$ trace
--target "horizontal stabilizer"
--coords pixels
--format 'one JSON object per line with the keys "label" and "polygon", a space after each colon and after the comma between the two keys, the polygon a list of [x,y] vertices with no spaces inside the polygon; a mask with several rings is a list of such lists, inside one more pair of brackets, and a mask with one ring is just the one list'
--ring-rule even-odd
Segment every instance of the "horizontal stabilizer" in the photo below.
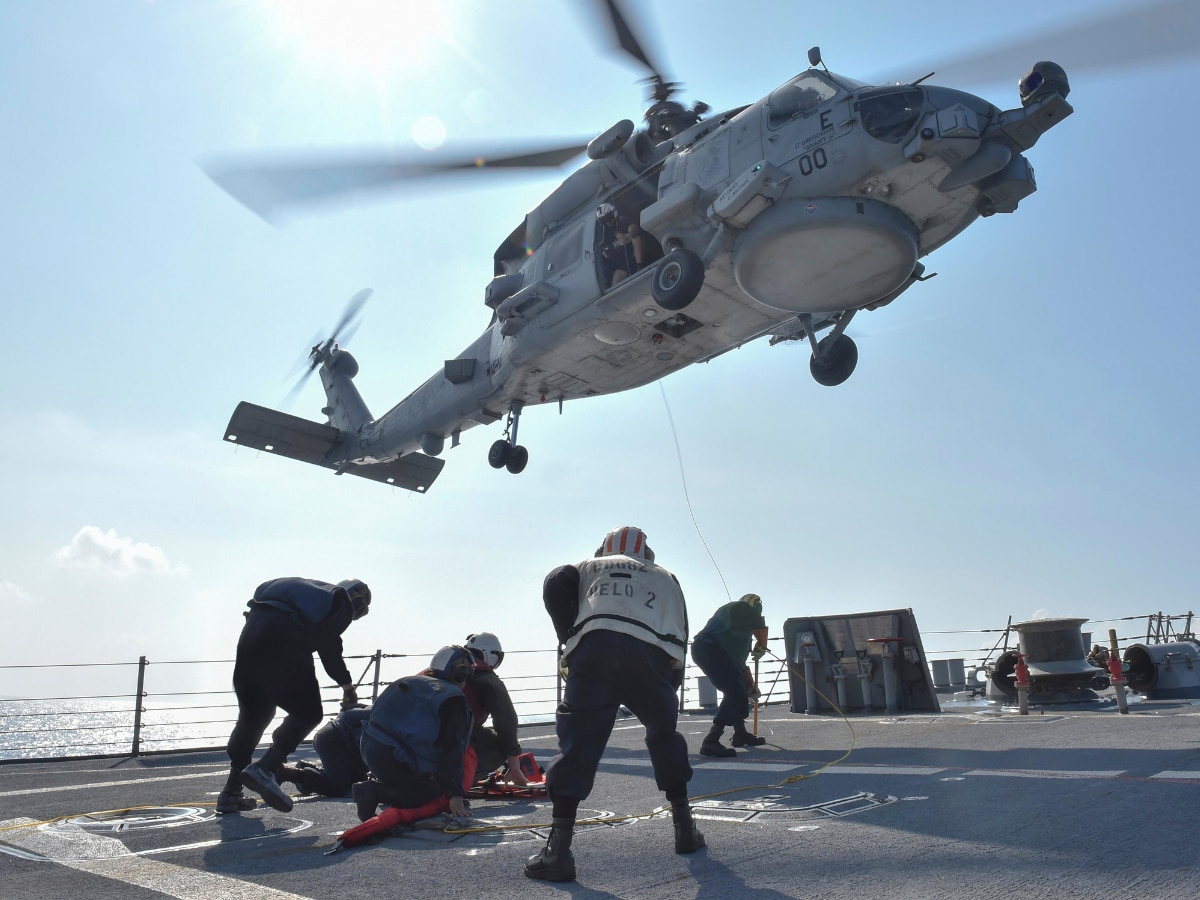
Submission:
{"label": "horizontal stabilizer", "polygon": [[442,460],[415,451],[390,462],[368,463],[350,463],[344,467],[343,472],[418,492],[424,493],[437,477],[446,463]]}
{"label": "horizontal stabilizer", "polygon": [[230,442],[334,470],[340,474],[347,473],[418,492],[425,492],[441,471],[445,462],[416,452],[389,462],[367,463],[348,462],[328,456],[338,443],[341,433],[337,428],[246,402],[241,402],[236,408],[226,429],[225,439]]}
{"label": "horizontal stabilizer", "polygon": [[314,422],[295,416],[242,401],[235,410],[226,429],[225,437],[227,441],[281,455],[304,462],[319,465],[327,465],[326,456],[337,442],[341,432],[332,426]]}

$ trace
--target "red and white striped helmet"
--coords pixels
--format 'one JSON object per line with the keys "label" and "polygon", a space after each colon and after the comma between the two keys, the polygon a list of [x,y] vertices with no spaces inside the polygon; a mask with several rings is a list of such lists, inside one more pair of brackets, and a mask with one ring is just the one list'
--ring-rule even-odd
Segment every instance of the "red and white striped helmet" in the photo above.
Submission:
{"label": "red and white striped helmet", "polygon": [[625,526],[610,531],[606,536],[597,555],[601,556],[622,555],[638,558],[642,558],[652,562],[654,558],[653,551],[648,547],[646,535],[641,529],[633,526]]}

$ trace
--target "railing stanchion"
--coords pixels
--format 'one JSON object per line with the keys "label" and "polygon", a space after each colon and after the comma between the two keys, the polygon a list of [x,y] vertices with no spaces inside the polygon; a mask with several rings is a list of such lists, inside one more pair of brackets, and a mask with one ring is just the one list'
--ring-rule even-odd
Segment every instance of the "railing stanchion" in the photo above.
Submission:
{"label": "railing stanchion", "polygon": [[374,671],[372,693],[372,705],[378,699],[380,683],[380,677],[382,653],[382,649],[376,649],[374,656]]}
{"label": "railing stanchion", "polygon": [[137,685],[135,697],[135,703],[132,746],[132,756],[137,758],[140,754],[140,740],[142,716],[142,701],[144,694],[144,684],[147,659],[144,655],[139,658]]}

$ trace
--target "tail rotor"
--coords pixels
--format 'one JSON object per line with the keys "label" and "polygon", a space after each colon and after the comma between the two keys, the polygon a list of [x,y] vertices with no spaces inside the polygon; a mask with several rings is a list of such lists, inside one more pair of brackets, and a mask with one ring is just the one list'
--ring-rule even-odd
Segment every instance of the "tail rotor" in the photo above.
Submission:
{"label": "tail rotor", "polygon": [[340,346],[346,345],[360,326],[362,309],[373,293],[372,289],[366,288],[353,295],[346,305],[341,316],[327,338],[322,339],[319,333],[314,336],[313,344],[305,356],[293,370],[303,367],[303,371],[289,392],[284,402],[284,408],[290,408],[314,371],[331,357],[333,352]]}

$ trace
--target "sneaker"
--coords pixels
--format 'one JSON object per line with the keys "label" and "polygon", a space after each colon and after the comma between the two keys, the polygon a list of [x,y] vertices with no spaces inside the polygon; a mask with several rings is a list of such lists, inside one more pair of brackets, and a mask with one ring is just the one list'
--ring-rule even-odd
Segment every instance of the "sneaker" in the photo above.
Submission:
{"label": "sneaker", "polygon": [[249,766],[242,771],[240,776],[242,784],[259,794],[268,805],[281,812],[290,812],[293,807],[293,802],[290,796],[282,790],[272,773],[257,763]]}
{"label": "sneaker", "polygon": [[737,756],[736,750],[731,747],[725,747],[717,741],[706,741],[702,743],[699,751],[700,755],[712,757],[728,758]]}
{"label": "sneaker", "polygon": [[379,802],[378,796],[375,790],[375,783],[371,781],[356,782],[352,787],[352,796],[357,808],[357,814],[360,822],[365,822],[375,816],[378,808]]}
{"label": "sneaker", "polygon": [[743,734],[735,734],[731,740],[732,747],[739,747],[762,746],[767,742],[765,737],[746,732]]}
{"label": "sneaker", "polygon": [[257,807],[257,800],[246,796],[240,789],[235,792],[221,791],[218,795],[216,806],[216,812],[220,814],[235,813],[252,810]]}

